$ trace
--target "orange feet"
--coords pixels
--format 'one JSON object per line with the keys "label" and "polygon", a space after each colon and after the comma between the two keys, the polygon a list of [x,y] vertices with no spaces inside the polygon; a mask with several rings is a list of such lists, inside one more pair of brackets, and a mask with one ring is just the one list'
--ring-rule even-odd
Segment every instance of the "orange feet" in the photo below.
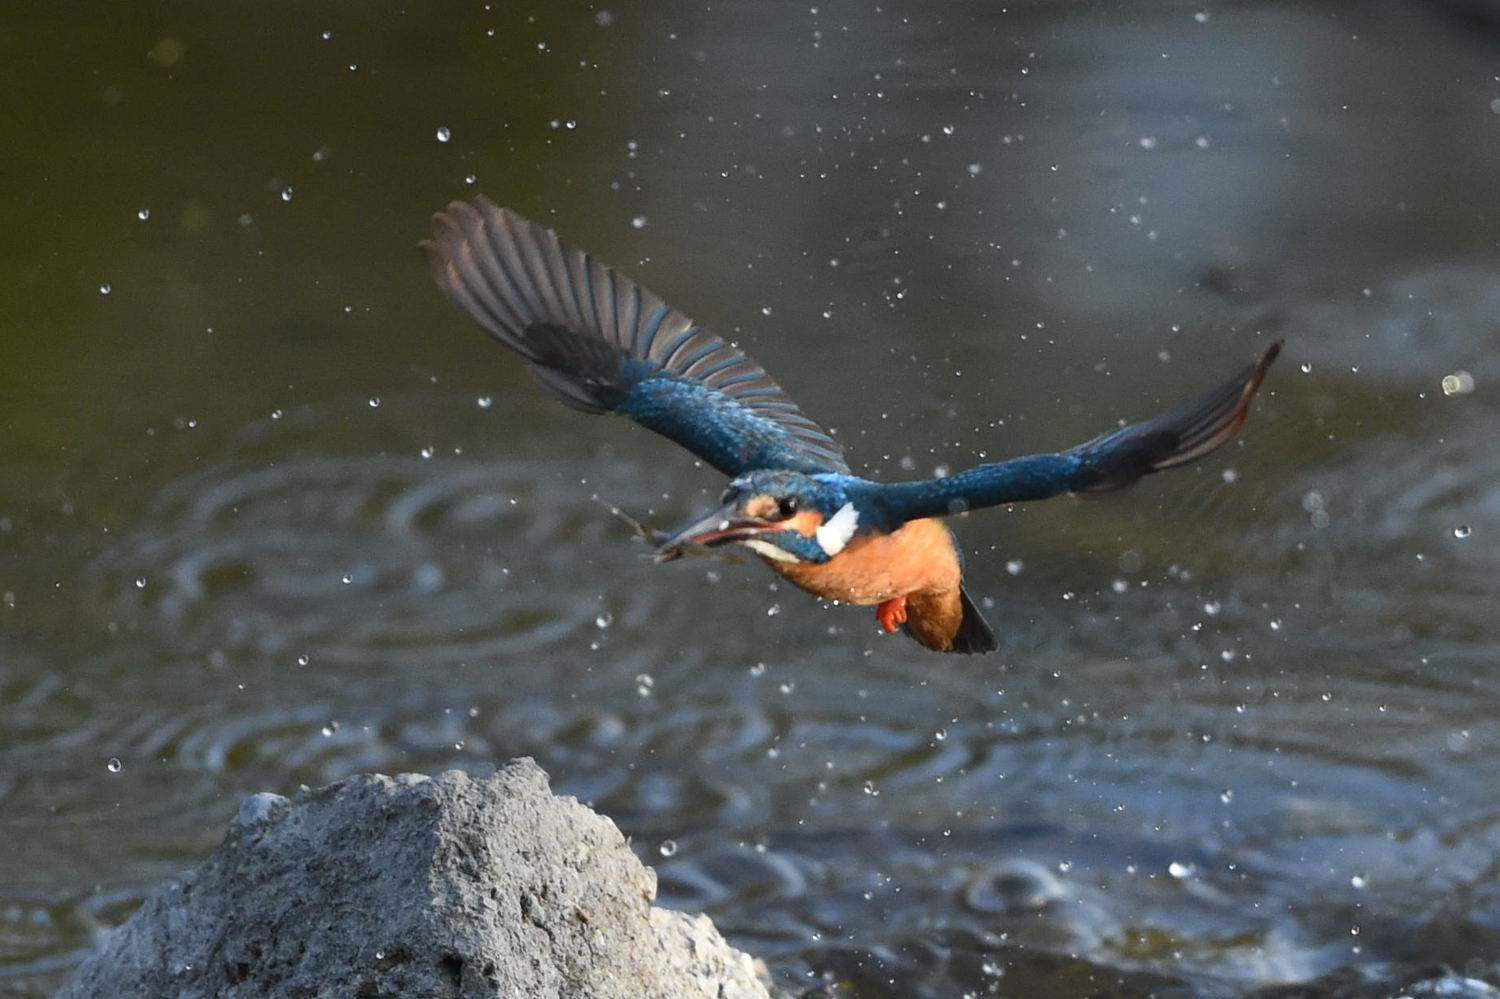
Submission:
{"label": "orange feet", "polygon": [[890,633],[896,632],[901,624],[907,621],[907,596],[900,596],[880,603],[876,608],[875,615],[878,622],[885,632]]}

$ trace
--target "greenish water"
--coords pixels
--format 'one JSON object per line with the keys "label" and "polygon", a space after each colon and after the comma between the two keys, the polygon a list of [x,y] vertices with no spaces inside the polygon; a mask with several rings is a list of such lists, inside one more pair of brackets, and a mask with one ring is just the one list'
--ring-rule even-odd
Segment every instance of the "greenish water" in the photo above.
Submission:
{"label": "greenish water", "polygon": [[[863,996],[1237,994],[1340,970],[1438,963],[1491,979],[1500,944],[1494,763],[1499,735],[1495,347],[1500,328],[1500,40],[1447,5],[943,5],[434,5],[15,4],[0,14],[0,262],[0,838],[0,991],[42,995],[153,885],[208,853],[243,796],[373,771],[476,769],[522,754],[618,822],[660,872],[665,903],[702,910],[794,987],[831,977]],[[1289,341],[1241,440],[1214,459],[1096,502],[1060,501],[962,519],[970,582],[1006,645],[987,658],[942,657],[876,634],[868,610],[824,608],[750,564],[691,561],[655,568],[601,501],[663,526],[714,499],[721,482],[651,434],[557,408],[432,289],[416,247],[432,211],[480,191],[550,224],[747,349],[846,444],[857,472],[895,478],[1073,443],[1213,385],[1276,334]],[[1474,390],[1445,395],[1443,378],[1463,371]]]}

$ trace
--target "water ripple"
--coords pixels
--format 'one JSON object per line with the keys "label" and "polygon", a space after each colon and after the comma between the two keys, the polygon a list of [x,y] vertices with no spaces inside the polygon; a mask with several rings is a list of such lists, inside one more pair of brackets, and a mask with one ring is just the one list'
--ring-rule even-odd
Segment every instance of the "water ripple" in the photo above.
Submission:
{"label": "water ripple", "polygon": [[197,475],[168,489],[142,522],[150,526],[97,558],[87,572],[110,618],[169,632],[175,645],[228,655],[303,656],[363,663],[387,662],[417,648],[431,661],[469,661],[521,655],[582,632],[596,616],[582,601],[557,600],[557,590],[575,583],[580,544],[624,544],[625,532],[579,487],[560,501],[539,499],[539,484],[560,477],[577,481],[586,469],[563,462],[444,463],[388,458],[305,459],[247,471],[223,470]]}

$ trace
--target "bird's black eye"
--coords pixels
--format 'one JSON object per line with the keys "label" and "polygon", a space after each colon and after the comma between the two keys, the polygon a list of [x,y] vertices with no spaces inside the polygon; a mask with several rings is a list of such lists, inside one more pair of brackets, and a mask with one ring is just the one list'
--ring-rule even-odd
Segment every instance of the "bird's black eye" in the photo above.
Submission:
{"label": "bird's black eye", "polygon": [[782,497],[778,502],[778,511],[781,518],[784,519],[789,518],[797,512],[799,506],[797,497],[794,496]]}

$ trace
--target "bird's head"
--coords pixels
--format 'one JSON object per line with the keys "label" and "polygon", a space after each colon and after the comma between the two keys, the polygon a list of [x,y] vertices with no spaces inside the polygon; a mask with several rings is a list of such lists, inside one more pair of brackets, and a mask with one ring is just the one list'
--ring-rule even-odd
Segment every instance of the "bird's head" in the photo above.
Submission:
{"label": "bird's head", "polygon": [[738,542],[770,559],[789,562],[825,562],[843,550],[860,526],[860,514],[842,486],[828,477],[783,470],[757,470],[730,481],[721,507],[676,531],[656,549],[656,561],[667,561],[680,556],[686,546],[714,547]]}

